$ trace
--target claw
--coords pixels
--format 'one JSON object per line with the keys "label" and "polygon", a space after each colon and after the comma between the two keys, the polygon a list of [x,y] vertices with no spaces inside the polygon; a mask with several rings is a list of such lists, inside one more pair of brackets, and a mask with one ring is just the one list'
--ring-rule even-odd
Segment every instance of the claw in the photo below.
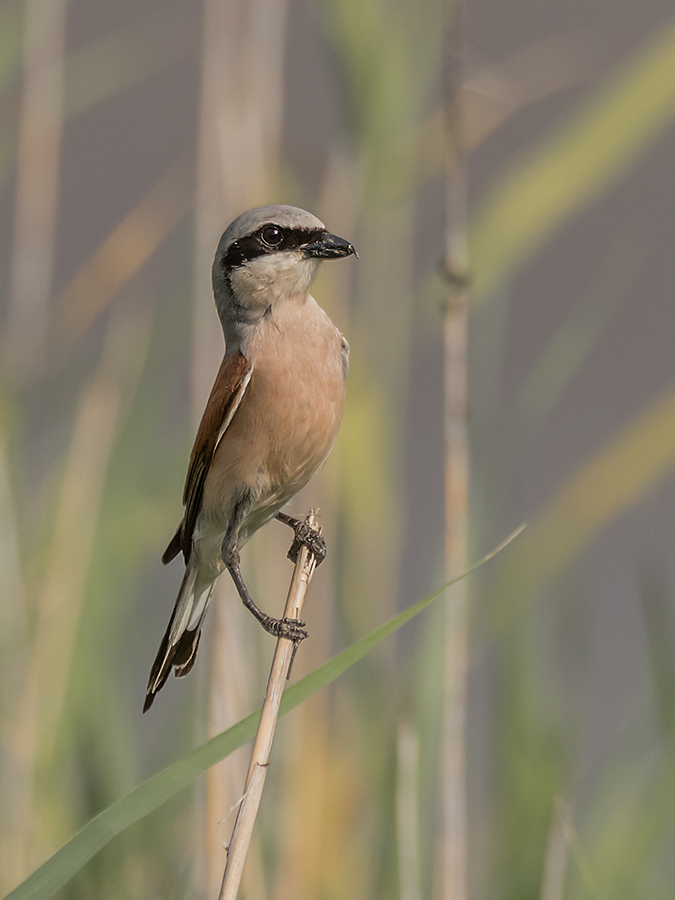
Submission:
{"label": "claw", "polygon": [[306,546],[315,558],[317,567],[325,559],[327,551],[326,543],[319,530],[311,526],[307,522],[296,519],[280,511],[276,517],[280,521],[286,524],[294,530],[295,536],[287,555],[290,560],[295,563],[301,547]]}
{"label": "claw", "polygon": [[276,637],[282,637],[290,640],[297,644],[308,637],[308,633],[304,628],[305,622],[301,620],[288,618],[278,619],[271,617],[267,617],[261,623],[266,631]]}

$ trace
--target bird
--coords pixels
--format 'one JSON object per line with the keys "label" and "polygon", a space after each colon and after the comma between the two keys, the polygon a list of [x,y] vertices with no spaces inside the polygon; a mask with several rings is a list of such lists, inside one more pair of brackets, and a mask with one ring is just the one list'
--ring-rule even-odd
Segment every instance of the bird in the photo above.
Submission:
{"label": "bird", "polygon": [[189,460],[183,495],[184,515],[161,560],[166,565],[182,553],[185,569],[175,605],[150,673],[143,710],[148,710],[173,669],[178,678],[187,675],[194,665],[204,619],[216,579],[227,569],[242,601],[267,632],[299,642],[307,636],[303,621],[269,617],[253,602],[240,571],[240,550],[253,534],[274,517],[295,529],[297,543],[307,543],[320,560],[325,554],[325,544],[317,531],[280,511],[325,462],[333,446],[342,418],[349,353],[349,342],[308,292],[321,261],[358,255],[352,243],[329,232],[320,220],[305,210],[285,205],[256,207],[241,214],[226,229],[219,242],[212,267],[213,294],[225,341],[224,355],[200,423]]}

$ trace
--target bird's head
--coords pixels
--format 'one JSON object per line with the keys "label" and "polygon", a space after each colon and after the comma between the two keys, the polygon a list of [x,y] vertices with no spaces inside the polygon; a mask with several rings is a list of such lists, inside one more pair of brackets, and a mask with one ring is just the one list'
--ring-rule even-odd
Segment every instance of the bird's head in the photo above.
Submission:
{"label": "bird's head", "polygon": [[234,220],[221,237],[213,263],[212,278],[215,301],[227,341],[229,332],[256,321],[277,303],[286,299],[306,297],[321,260],[357,255],[354,246],[349,242],[328,232],[322,222],[310,213],[292,206],[274,205],[249,210]]}

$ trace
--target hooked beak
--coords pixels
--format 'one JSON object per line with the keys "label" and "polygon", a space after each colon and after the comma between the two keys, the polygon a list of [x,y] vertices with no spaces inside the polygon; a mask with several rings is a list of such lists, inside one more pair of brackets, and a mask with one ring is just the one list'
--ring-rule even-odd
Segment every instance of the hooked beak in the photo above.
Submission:
{"label": "hooked beak", "polygon": [[350,255],[355,255],[358,259],[358,254],[354,246],[349,242],[331,233],[325,232],[322,236],[320,240],[307,244],[302,247],[303,254],[307,257],[322,259],[332,259],[346,257]]}

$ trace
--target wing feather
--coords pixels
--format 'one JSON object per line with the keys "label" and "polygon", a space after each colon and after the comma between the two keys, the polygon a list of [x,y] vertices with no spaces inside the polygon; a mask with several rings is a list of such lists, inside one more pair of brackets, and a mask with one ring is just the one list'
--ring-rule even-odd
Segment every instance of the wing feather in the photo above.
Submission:
{"label": "wing feather", "polygon": [[186,562],[189,558],[195,524],[201,508],[205,481],[219,441],[229,425],[242,399],[251,377],[252,365],[239,350],[223,359],[204,411],[190,457],[183,496],[185,511],[182,522],[161,559],[165,565],[182,551]]}

